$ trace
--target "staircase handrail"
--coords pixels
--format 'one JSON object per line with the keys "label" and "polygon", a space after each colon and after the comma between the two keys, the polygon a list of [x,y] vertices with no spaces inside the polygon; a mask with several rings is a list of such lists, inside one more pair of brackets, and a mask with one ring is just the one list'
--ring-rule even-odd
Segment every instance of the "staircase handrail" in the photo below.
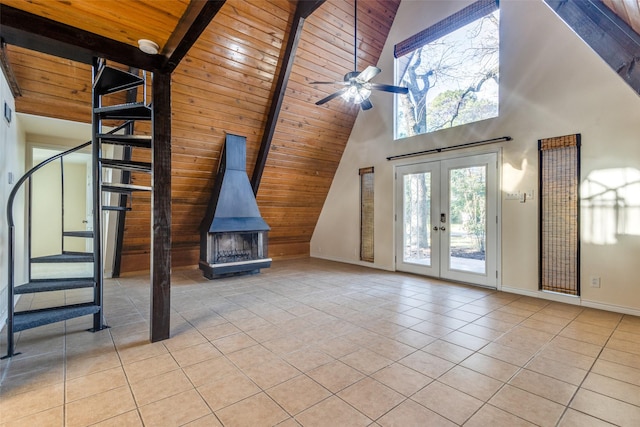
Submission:
{"label": "staircase handrail", "polygon": [[[8,270],[7,297],[8,302],[7,321],[7,354],[2,359],[14,356],[13,326],[14,306],[14,278],[15,238],[15,224],[13,216],[13,204],[17,193],[23,184],[38,170],[48,164],[69,154],[80,150],[91,145],[94,140],[90,140],[80,145],[53,156],[43,161],[26,172],[16,183],[9,196],[7,203],[8,241],[9,250],[8,253]],[[128,121],[106,133],[113,134],[128,126],[131,121]]]}
{"label": "staircase handrail", "polygon": [[[38,170],[48,164],[60,158],[89,146],[92,144],[92,139],[80,145],[63,152],[55,155],[43,161],[26,172],[16,183],[9,196],[7,204],[7,217],[8,227],[14,227],[13,208],[13,203],[17,193],[24,182],[25,182]],[[131,122],[129,120],[121,125],[106,133],[109,134],[113,134],[121,130]]]}

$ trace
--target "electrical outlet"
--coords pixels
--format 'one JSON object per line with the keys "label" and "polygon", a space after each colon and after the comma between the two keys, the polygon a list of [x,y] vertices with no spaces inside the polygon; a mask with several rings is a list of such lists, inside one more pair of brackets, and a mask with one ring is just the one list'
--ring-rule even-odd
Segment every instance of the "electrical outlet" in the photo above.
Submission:
{"label": "electrical outlet", "polygon": [[600,286],[601,282],[600,277],[591,277],[590,282],[591,287],[594,288],[600,288]]}

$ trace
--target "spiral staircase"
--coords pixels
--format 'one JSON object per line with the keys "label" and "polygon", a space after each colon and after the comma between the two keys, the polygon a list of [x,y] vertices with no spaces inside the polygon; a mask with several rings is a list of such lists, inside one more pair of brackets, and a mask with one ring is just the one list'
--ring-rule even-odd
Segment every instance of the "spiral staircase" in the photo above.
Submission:
{"label": "spiral staircase", "polygon": [[[147,93],[147,72],[127,71],[107,65],[105,60],[96,60],[93,69],[92,110],[92,140],[41,162],[19,179],[9,196],[7,207],[7,220],[9,228],[7,337],[5,358],[20,354],[16,352],[20,331],[84,316],[92,316],[92,325],[89,331],[99,331],[107,327],[104,319],[103,212],[116,211],[121,230],[125,212],[132,210],[131,199],[135,193],[152,191],[152,186],[136,184],[152,182],[146,175],[151,175],[152,163],[131,159],[134,149],[136,159],[151,159],[153,146],[152,127],[153,113],[150,100],[153,96]],[[32,257],[32,242],[39,237],[32,234],[33,185],[38,172],[54,162],[60,162],[62,233],[59,253]],[[91,171],[92,214],[85,230],[64,229],[64,163],[70,154],[91,149]],[[17,296],[26,297],[31,294],[46,293],[72,293],[79,289],[91,289],[92,291],[77,293],[71,297],[47,298],[43,300],[65,303],[25,310],[16,310]],[[16,229],[15,217],[23,212],[13,212],[19,190],[24,190],[26,220],[25,229]],[[16,234],[25,235],[26,269],[16,261],[23,256],[16,253]],[[70,247],[69,239],[84,239],[88,251],[66,250],[65,246]],[[16,271],[24,271],[27,277],[22,283],[16,283]],[[63,274],[76,270],[86,274]],[[42,272],[34,275],[34,269]],[[51,205],[46,209],[57,209]]]}

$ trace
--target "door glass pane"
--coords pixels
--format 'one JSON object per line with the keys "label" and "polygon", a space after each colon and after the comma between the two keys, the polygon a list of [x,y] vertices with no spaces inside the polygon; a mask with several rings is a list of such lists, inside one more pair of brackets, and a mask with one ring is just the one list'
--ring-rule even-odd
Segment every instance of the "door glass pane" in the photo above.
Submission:
{"label": "door glass pane", "polygon": [[404,215],[403,230],[403,262],[431,266],[431,236],[430,228],[431,220],[430,216],[431,204],[431,173],[421,173],[404,175],[403,197],[404,201],[403,208]]}
{"label": "door glass pane", "polygon": [[482,274],[486,273],[486,208],[487,204],[486,171],[486,165],[470,167],[451,169],[449,174],[450,202],[450,222],[449,269]]}

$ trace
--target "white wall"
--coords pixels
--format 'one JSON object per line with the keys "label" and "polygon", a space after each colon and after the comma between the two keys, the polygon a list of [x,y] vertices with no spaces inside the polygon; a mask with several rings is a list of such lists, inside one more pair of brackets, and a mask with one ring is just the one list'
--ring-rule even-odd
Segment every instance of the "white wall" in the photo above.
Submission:
{"label": "white wall", "polygon": [[[359,114],[316,227],[311,243],[311,256],[394,270],[394,166],[437,159],[434,155],[402,161],[386,161],[389,156],[508,135],[514,140],[496,145],[502,148],[502,188],[501,263],[500,282],[502,290],[542,296],[538,289],[538,139],[577,133],[582,135],[581,172],[583,181],[593,170],[628,168],[640,170],[640,97],[598,56],[540,0],[502,0],[501,7],[500,117],[493,119],[397,141],[393,140],[393,96],[385,93],[372,94],[373,109]],[[583,230],[581,265],[582,298],[571,302],[640,315],[640,294],[634,268],[640,254],[640,233],[619,234],[611,245],[597,244],[585,239]],[[374,81],[393,85],[393,45],[468,5],[471,1],[405,1],[401,3],[378,64],[383,71]],[[359,262],[359,193],[358,168],[375,166],[375,264]],[[504,199],[504,192],[536,189],[535,199],[524,204]],[[601,277],[601,288],[590,288],[591,276]],[[484,151],[482,147],[467,151]]]}
{"label": "white wall", "polygon": [[[31,256],[35,257],[59,254],[62,250],[62,202],[60,161],[55,161],[38,170],[32,177],[32,237]],[[86,210],[87,182],[87,162],[76,162],[66,159],[64,166],[64,231],[80,231],[85,229],[85,225],[82,221],[87,220]],[[69,251],[83,252],[87,249],[85,239],[66,237],[64,243],[64,250]],[[90,161],[90,154],[84,155]],[[40,162],[36,161],[34,166]]]}
{"label": "white wall", "polygon": [[[0,72],[0,134],[0,330],[4,326],[7,313],[8,253],[9,249],[8,242],[8,229],[6,213],[7,201],[16,181],[21,177],[24,171],[24,133],[21,129],[15,113],[15,103],[4,74]],[[16,232],[16,243],[17,265],[23,266],[23,259],[21,255],[24,247],[24,238]],[[16,198],[14,212],[19,213],[23,211],[23,198],[20,193]],[[6,102],[12,110],[12,119],[9,124],[4,118],[4,106]],[[16,283],[21,283],[25,276],[24,268],[19,268],[14,273]],[[24,217],[20,214],[16,214],[15,219],[16,230],[23,227]]]}

